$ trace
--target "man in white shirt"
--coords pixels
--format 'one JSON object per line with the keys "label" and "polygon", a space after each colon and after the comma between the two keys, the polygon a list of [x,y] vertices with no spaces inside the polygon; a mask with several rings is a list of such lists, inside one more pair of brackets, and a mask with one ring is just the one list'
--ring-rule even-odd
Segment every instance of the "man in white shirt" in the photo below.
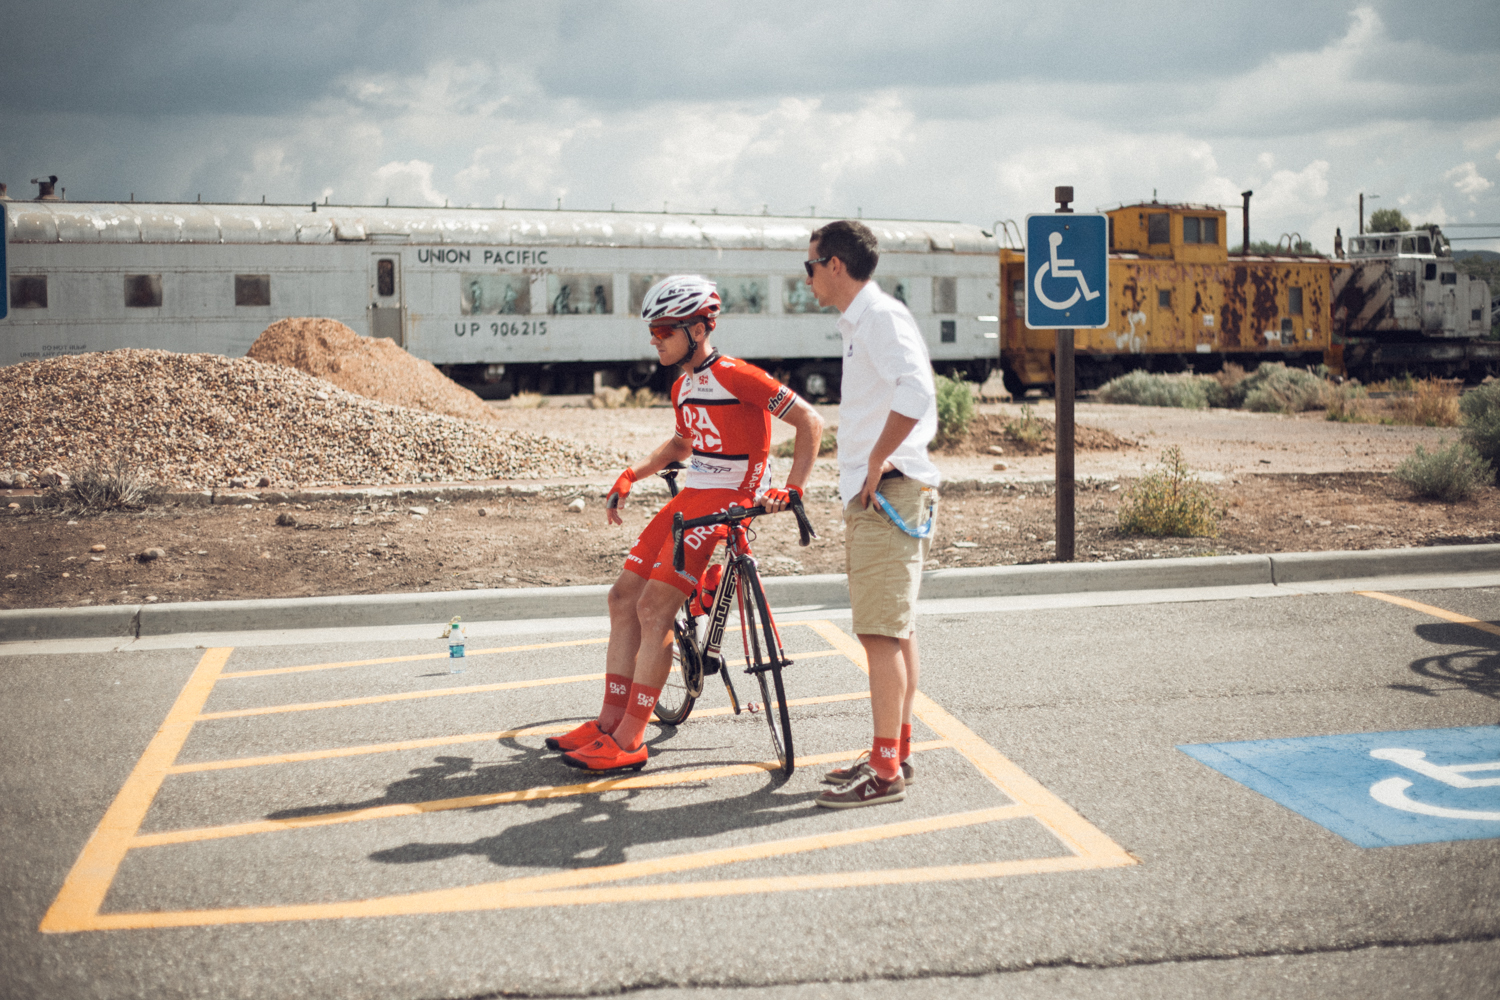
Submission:
{"label": "man in white shirt", "polygon": [[910,756],[911,712],[919,675],[914,608],[932,527],[939,473],[925,450],[937,429],[935,386],[926,343],[906,306],[880,290],[871,277],[878,262],[877,238],[864,224],[843,219],[813,232],[806,265],[808,284],[820,305],[837,307],[844,351],[838,442],[841,498],[844,504],[846,558],[855,630],[868,660],[874,739],[869,759],[829,772],[824,781],[837,786],[815,800],[820,807],[847,808],[901,800],[914,776]]}

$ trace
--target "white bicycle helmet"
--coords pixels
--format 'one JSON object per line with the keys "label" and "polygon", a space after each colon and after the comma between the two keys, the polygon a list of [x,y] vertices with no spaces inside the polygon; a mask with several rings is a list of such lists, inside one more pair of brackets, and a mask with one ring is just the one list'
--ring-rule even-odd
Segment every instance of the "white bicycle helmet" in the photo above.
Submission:
{"label": "white bicycle helmet", "polygon": [[650,288],[643,299],[641,317],[649,323],[664,319],[705,318],[709,329],[713,328],[713,321],[720,312],[721,304],[715,283],[703,277],[695,275],[675,275],[660,280]]}

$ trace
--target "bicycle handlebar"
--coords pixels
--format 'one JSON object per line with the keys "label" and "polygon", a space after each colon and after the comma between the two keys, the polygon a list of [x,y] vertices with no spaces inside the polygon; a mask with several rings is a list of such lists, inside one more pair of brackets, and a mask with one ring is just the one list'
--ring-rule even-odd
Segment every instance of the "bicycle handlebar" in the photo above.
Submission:
{"label": "bicycle handlebar", "polygon": [[[681,512],[674,514],[672,533],[673,541],[673,568],[681,572],[685,564],[683,541],[686,531],[695,528],[732,524],[771,513],[760,505],[748,508],[733,505],[725,511],[685,521]],[[799,545],[806,548],[811,540],[818,537],[807,516],[799,494],[790,493],[789,508],[797,520],[800,536]]]}

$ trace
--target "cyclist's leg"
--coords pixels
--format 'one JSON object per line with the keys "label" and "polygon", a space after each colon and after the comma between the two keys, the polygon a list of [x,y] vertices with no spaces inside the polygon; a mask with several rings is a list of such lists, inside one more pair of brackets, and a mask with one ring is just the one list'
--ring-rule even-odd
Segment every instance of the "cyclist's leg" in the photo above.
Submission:
{"label": "cyclist's leg", "polygon": [[614,729],[624,716],[633,672],[634,654],[639,645],[639,629],[634,607],[647,583],[645,577],[634,572],[628,563],[607,595],[611,623],[609,644],[606,653],[606,671],[603,701],[597,716],[560,737],[548,737],[544,742],[549,749],[570,752],[583,748]]}

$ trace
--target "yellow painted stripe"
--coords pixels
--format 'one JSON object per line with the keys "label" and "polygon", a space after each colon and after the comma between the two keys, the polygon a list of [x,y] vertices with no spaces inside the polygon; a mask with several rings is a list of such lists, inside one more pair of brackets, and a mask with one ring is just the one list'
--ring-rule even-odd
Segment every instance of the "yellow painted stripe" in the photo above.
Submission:
{"label": "yellow painted stripe", "polygon": [[[208,713],[199,716],[199,721],[267,715],[348,707],[436,697],[443,697],[604,680],[605,674],[599,673],[470,686],[395,693],[387,695],[309,703],[301,703]],[[789,657],[794,660],[843,655],[840,650],[796,654]],[[728,663],[732,667],[744,661]],[[711,710],[699,714],[711,714]]]}
{"label": "yellow painted stripe", "polygon": [[[957,719],[919,691],[914,698],[913,715],[962,753],[997,787],[1014,801],[1025,806],[1067,846],[1081,856],[1111,864],[1135,864],[1136,860],[1068,805],[974,733]],[[846,656],[868,674],[868,668],[862,644],[830,622],[814,622],[814,630],[832,645],[843,650]]]}
{"label": "yellow painted stripe", "polygon": [[445,697],[603,680],[605,674],[599,673],[532,680],[396,693],[387,695],[309,703],[290,704],[201,714],[198,718],[202,721],[320,710],[438,697]]}
{"label": "yellow painted stripe", "polygon": [[[538,801],[615,791],[665,787],[780,769],[780,762],[762,762],[676,772],[666,771],[621,778],[609,778],[565,786],[541,786],[513,791],[389,805],[278,820],[265,820],[211,827],[191,828],[137,836],[129,843],[129,848],[143,848],[259,834],[280,832],[528,801]],[[815,766],[854,759],[861,751],[853,750],[821,755],[798,757],[798,765]],[[913,744],[913,752],[948,747],[946,740]]]}
{"label": "yellow painted stripe", "polygon": [[[223,673],[222,680],[291,674],[372,665],[380,665],[451,658],[447,652],[434,653],[307,665]],[[608,638],[587,639],[538,644],[467,650],[466,658],[495,654],[607,643]]]}
{"label": "yellow painted stripe", "polygon": [[600,887],[600,883],[621,881],[866,843],[1025,817],[1029,813],[1020,805],[1002,807],[860,829],[549,874],[446,890],[339,903],[170,912],[109,914],[96,917],[92,929],[150,928],[404,915],[615,902],[635,902],[1000,877],[1105,867],[1102,860],[1072,856],[967,865],[638,886]]}
{"label": "yellow painted stripe", "polygon": [[188,736],[233,648],[207,649],[177,699],[83,849],[38,928],[45,933],[73,930],[88,927],[102,904],[117,871],[164,778]]}
{"label": "yellow painted stripe", "polygon": [[1493,635],[1500,635],[1500,628],[1493,624],[1443,609],[1393,595],[1377,592],[1355,592],[1356,594],[1404,607],[1455,623],[1466,625]]}
{"label": "yellow painted stripe", "polygon": [[[175,765],[167,770],[170,775],[258,766],[263,766],[446,746],[566,732],[576,727],[576,722],[562,724],[530,727],[511,730],[457,735],[388,743],[255,757],[218,760]],[[787,705],[793,707],[869,698],[868,692],[789,699]],[[715,708],[695,708],[692,719],[732,714],[732,709],[726,706]]]}

